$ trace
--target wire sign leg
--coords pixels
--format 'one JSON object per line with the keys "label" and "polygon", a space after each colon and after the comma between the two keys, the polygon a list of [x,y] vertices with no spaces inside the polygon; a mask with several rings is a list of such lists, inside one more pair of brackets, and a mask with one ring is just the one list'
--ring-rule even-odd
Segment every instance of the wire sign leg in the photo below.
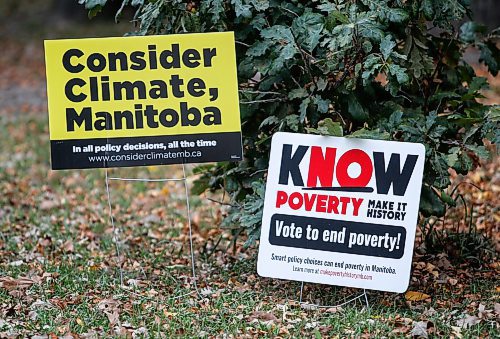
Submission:
{"label": "wire sign leg", "polygon": [[195,291],[171,298],[176,299],[196,293],[200,297],[202,297],[198,287],[195,262],[192,229],[191,213],[189,199],[189,191],[186,174],[185,163],[182,164],[183,174],[182,178],[147,179],[137,178],[108,177],[108,168],[105,169],[106,188],[110,221],[112,226],[113,236],[113,240],[115,244],[115,248],[116,254],[120,262],[119,267],[120,279],[120,283],[123,288],[124,284],[123,279],[124,274],[120,258],[123,252],[120,246],[119,231],[115,224],[115,219],[112,208],[111,197],[109,183],[110,180],[121,181],[152,182],[183,181],[184,185],[186,201],[187,218],[188,222],[190,258],[191,264],[191,271],[193,284]]}
{"label": "wire sign leg", "polygon": [[189,198],[189,192],[185,168],[185,164],[183,162],[182,166],[183,170],[183,179],[185,191],[186,198],[187,214],[189,234],[191,264],[193,281],[196,293],[201,297],[198,287],[197,283],[197,279],[195,265],[194,251],[193,247],[192,228],[191,216]]}
{"label": "wire sign leg", "polygon": [[112,208],[110,193],[109,182],[108,172],[108,168],[105,168],[105,179],[108,206],[110,221],[112,225],[113,239],[115,246],[116,255],[118,259],[120,279],[120,286],[122,287],[124,286],[123,277],[123,270],[121,260],[121,255],[120,244],[121,242],[118,236],[118,231],[115,225],[115,220]]}
{"label": "wire sign leg", "polygon": [[301,283],[299,299],[299,305],[311,306],[319,308],[330,308],[341,307],[353,302],[357,302],[355,301],[360,300],[363,298],[367,309],[371,308],[370,307],[367,294],[366,289],[363,289],[363,293],[357,296],[353,297],[342,303],[334,305],[325,305],[311,304],[303,301],[304,282],[302,281]]}

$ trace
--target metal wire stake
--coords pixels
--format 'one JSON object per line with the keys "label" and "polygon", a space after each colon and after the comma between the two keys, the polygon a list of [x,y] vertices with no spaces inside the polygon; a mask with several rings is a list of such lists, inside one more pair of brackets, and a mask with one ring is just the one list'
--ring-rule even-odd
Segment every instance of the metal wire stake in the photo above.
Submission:
{"label": "metal wire stake", "polygon": [[299,303],[302,304],[303,292],[304,283],[302,280],[301,284],[300,293]]}
{"label": "metal wire stake", "polygon": [[[119,242],[117,236],[118,230],[116,227],[112,208],[109,184],[109,180],[126,181],[154,182],[183,181],[185,190],[186,199],[187,215],[189,230],[189,239],[191,268],[195,291],[173,297],[171,299],[178,299],[195,293],[200,297],[202,297],[198,287],[195,264],[194,249],[192,231],[192,226],[189,197],[189,191],[186,174],[185,163],[182,164],[183,172],[183,178],[177,178],[150,179],[146,178],[132,178],[110,177],[108,175],[108,169],[105,167],[106,181],[106,188],[109,212],[114,238],[116,254],[120,258],[121,251],[119,246]],[[120,270],[120,283],[123,288],[123,270],[120,264],[119,268]]]}
{"label": "metal wire stake", "polygon": [[334,305],[321,305],[304,302],[303,301],[303,291],[304,283],[302,280],[301,285],[300,291],[299,304],[302,305],[313,306],[319,308],[330,308],[341,307],[353,302],[355,302],[360,299],[364,298],[365,303],[368,309],[369,309],[369,304],[366,291],[367,290],[363,289],[363,293],[357,296],[353,297],[342,303]]}
{"label": "metal wire stake", "polygon": [[115,226],[114,217],[111,202],[109,185],[108,168],[105,168],[105,179],[107,196],[109,212],[110,220],[112,225],[113,237],[113,242],[115,243],[115,247],[116,253],[118,259],[120,276],[120,284],[122,288],[124,286],[123,279],[123,271],[122,267],[121,260],[119,245],[119,240],[117,237],[117,230]]}
{"label": "metal wire stake", "polygon": [[191,263],[192,273],[195,290],[199,297],[203,297],[199,291],[197,283],[197,279],[195,265],[194,251],[193,247],[192,228],[189,197],[189,192],[187,180],[185,167],[185,163],[183,162],[182,164],[184,184],[185,190],[186,200],[187,212],[189,231],[190,253],[191,259]]}

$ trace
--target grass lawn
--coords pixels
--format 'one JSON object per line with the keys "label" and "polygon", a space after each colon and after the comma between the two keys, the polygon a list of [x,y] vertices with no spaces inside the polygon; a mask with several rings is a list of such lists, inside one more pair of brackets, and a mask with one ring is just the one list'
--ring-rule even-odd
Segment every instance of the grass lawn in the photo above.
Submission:
{"label": "grass lawn", "polygon": [[[182,182],[157,182],[151,183],[111,181],[110,189],[115,228],[110,223],[104,170],[66,171],[50,171],[49,146],[46,115],[28,113],[0,117],[0,293],[0,336],[75,335],[91,337],[114,336],[225,336],[310,337],[397,337],[413,335],[448,337],[500,337],[498,267],[495,263],[474,268],[464,264],[450,264],[452,257],[416,254],[410,290],[426,293],[421,297],[368,291],[370,307],[366,309],[363,298],[342,307],[317,308],[298,304],[301,283],[262,278],[256,274],[256,248],[243,249],[242,238],[233,244],[230,230],[216,227],[225,212],[224,207],[203,197],[191,197],[197,284],[197,291],[191,274],[184,188]],[[350,296],[360,294],[359,290],[311,284],[305,284],[304,300],[313,304],[332,305],[342,303]],[[183,170],[178,166],[109,170],[109,176],[158,178],[180,176]]]}

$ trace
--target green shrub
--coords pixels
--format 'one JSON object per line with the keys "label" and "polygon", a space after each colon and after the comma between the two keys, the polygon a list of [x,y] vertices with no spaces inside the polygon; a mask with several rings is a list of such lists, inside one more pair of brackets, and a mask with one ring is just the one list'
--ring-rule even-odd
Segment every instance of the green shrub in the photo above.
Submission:
{"label": "green shrub", "polygon": [[[135,18],[137,25],[136,35],[220,31],[235,31],[240,91],[240,98],[245,160],[238,163],[221,163],[199,167],[197,171],[203,175],[193,190],[198,193],[208,189],[225,189],[231,196],[236,206],[225,222],[239,224],[248,231],[250,244],[258,236],[271,136],[278,131],[283,131],[416,142],[426,145],[426,162],[420,211],[425,216],[443,214],[450,199],[444,190],[449,186],[449,167],[464,174],[477,167],[480,159],[489,156],[482,142],[484,137],[497,144],[500,137],[499,121],[500,111],[498,106],[486,106],[477,101],[488,84],[485,78],[477,77],[473,69],[463,58],[466,49],[474,45],[480,52],[480,60],[494,76],[498,73],[500,54],[495,43],[499,30],[487,34],[483,26],[467,21],[457,30],[457,23],[470,15],[469,0],[340,0],[326,1],[230,0],[185,1],[177,0],[124,0],[123,5],[138,6]],[[94,16],[107,0],[81,0]]]}

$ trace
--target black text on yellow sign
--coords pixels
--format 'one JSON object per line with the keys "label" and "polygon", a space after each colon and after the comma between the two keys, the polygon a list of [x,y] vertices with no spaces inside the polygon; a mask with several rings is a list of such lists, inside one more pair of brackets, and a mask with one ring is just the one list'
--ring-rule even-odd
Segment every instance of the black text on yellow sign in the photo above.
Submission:
{"label": "black text on yellow sign", "polygon": [[45,41],[49,120],[53,169],[135,166],[192,162],[223,161],[237,161],[242,159],[240,115],[238,99],[234,36],[232,32],[198,34]]}

